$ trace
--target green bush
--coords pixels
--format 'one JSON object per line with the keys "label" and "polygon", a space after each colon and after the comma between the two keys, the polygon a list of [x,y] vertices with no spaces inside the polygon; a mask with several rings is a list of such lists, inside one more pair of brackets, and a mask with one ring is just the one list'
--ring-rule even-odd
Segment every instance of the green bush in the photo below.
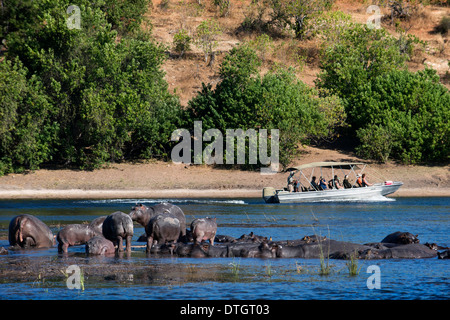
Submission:
{"label": "green bush", "polygon": [[[429,69],[414,73],[407,71],[394,71],[374,79],[370,85],[370,89],[365,92],[360,104],[365,108],[360,116],[368,125],[357,130],[357,134],[362,143],[358,149],[361,154],[384,162],[390,157],[401,161],[405,163],[436,162],[448,161],[450,154],[450,143],[448,137],[450,133],[450,92],[439,82],[439,78],[434,70]],[[381,147],[383,140],[385,147]]]}
{"label": "green bush", "polygon": [[322,50],[321,71],[318,77],[317,85],[338,95],[344,102],[347,115],[347,121],[352,129],[346,133],[359,139],[358,153],[363,156],[385,162],[389,159],[399,160],[404,163],[437,162],[448,162],[449,156],[449,91],[439,82],[439,78],[432,69],[413,73],[406,70],[405,61],[409,56],[403,49],[400,42],[382,29],[370,29],[362,25],[355,25],[342,33],[338,41]]}
{"label": "green bush", "polygon": [[[280,163],[284,166],[288,165],[298,150],[298,144],[308,142],[312,139],[318,139],[331,136],[338,125],[342,124],[345,114],[340,99],[334,96],[320,97],[318,92],[297,80],[292,70],[281,68],[268,73],[263,77],[259,76],[259,70],[260,62],[255,51],[245,44],[230,51],[223,61],[220,70],[222,80],[213,91],[210,86],[203,85],[203,90],[189,102],[187,113],[187,126],[193,128],[193,121],[201,120],[203,130],[217,127],[223,134],[228,129],[280,129]],[[255,166],[243,166],[250,169]]]}
{"label": "green bush", "polygon": [[15,171],[20,171],[24,168],[33,170],[38,168],[42,163],[51,160],[55,145],[55,138],[59,130],[59,125],[50,121],[51,115],[55,111],[45,95],[42,84],[35,75],[27,79],[28,72],[21,62],[3,60],[0,64],[0,175]]}
{"label": "green bush", "polygon": [[173,42],[174,49],[180,56],[180,58],[188,51],[190,50],[190,46],[192,40],[188,33],[186,29],[181,29],[174,35]]}
{"label": "green bush", "polygon": [[[83,168],[95,168],[108,161],[118,161],[128,158],[168,158],[171,132],[177,127],[181,111],[178,98],[169,93],[161,66],[165,58],[165,47],[154,43],[148,34],[133,32],[132,36],[124,32],[119,39],[117,32],[108,20],[102,2],[92,4],[87,1],[79,1],[81,21],[81,30],[67,28],[66,20],[70,15],[65,12],[70,2],[62,0],[57,1],[21,3],[21,12],[16,12],[13,7],[17,1],[11,0],[6,2],[5,14],[15,28],[6,28],[2,21],[2,35],[8,44],[8,51],[1,68],[4,94],[2,98],[2,120],[5,124],[1,132],[0,168],[4,171],[34,169],[44,162],[67,165],[73,165]],[[128,8],[123,1],[110,1],[106,5],[114,6],[120,16],[138,15],[137,7],[143,8],[144,1],[132,2]],[[17,19],[18,15],[23,20],[20,24]]]}

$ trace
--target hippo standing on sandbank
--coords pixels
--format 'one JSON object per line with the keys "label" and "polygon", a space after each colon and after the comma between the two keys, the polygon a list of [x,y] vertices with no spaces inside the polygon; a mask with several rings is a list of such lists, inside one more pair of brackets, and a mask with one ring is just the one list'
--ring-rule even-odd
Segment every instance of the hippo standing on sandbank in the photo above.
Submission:
{"label": "hippo standing on sandbank", "polygon": [[191,231],[193,239],[196,245],[204,240],[209,240],[212,247],[214,244],[214,240],[217,231],[217,227],[216,218],[212,219],[212,218],[207,217],[203,218],[194,219],[191,223]]}
{"label": "hippo standing on sandbank", "polygon": [[58,233],[56,238],[58,242],[58,253],[68,253],[68,246],[73,246],[86,244],[87,241],[96,236],[100,236],[103,234],[100,232],[98,230],[90,225],[84,224],[70,224],[61,229]]}
{"label": "hippo standing on sandbank", "polygon": [[179,220],[180,226],[180,237],[186,237],[186,219],[184,214],[182,210],[178,206],[168,203],[161,203],[151,207],[148,207],[142,204],[137,204],[134,208],[133,206],[129,215],[133,221],[135,221],[142,225],[145,229],[146,228],[151,219],[157,215],[162,214],[168,213],[173,215]]}
{"label": "hippo standing on sandbank", "polygon": [[126,241],[126,251],[131,253],[131,242],[133,234],[133,222],[130,216],[122,212],[118,211],[107,216],[103,223],[102,228],[102,232],[105,238],[111,241],[118,246],[117,250],[120,252],[123,252],[123,239],[127,240]]}
{"label": "hippo standing on sandbank", "polygon": [[27,214],[23,214],[17,216],[12,219],[9,225],[9,242],[12,247],[17,245],[23,248],[45,248],[52,247],[54,243],[53,235],[51,231],[47,225],[40,220],[34,216]]}
{"label": "hippo standing on sandbank", "polygon": [[169,213],[163,213],[165,214],[160,214],[152,218],[146,226],[145,228],[147,236],[147,245],[146,252],[149,253],[152,247],[154,241],[159,242],[157,243],[165,244],[165,242],[172,241],[176,243],[179,238],[180,234],[180,222],[178,218],[174,215]]}

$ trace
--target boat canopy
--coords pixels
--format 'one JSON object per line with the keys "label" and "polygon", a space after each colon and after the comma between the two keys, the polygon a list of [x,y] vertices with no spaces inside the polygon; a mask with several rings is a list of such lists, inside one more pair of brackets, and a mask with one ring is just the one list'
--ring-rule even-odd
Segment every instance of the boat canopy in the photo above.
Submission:
{"label": "boat canopy", "polygon": [[310,163],[294,167],[289,167],[291,168],[286,169],[286,172],[295,171],[297,171],[309,168],[318,167],[331,168],[336,167],[344,169],[352,169],[352,167],[359,165],[364,165],[364,163],[343,162],[314,162]]}

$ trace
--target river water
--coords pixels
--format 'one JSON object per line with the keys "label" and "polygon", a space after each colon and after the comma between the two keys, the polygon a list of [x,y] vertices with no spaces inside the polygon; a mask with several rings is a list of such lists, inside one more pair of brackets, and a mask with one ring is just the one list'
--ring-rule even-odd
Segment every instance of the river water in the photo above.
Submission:
{"label": "river water", "polygon": [[[329,275],[321,275],[319,259],[193,258],[148,257],[137,240],[145,229],[135,223],[132,254],[128,257],[87,257],[84,252],[84,246],[70,247],[68,256],[58,254],[56,246],[51,249],[10,251],[8,255],[0,255],[0,299],[67,299],[71,300],[86,299],[251,299],[289,300],[330,299],[346,300],[401,299],[449,299],[450,280],[449,273],[450,260],[428,259],[357,261],[359,273],[353,276],[349,274],[346,260],[329,260],[330,271]],[[406,231],[417,235],[422,243],[430,242],[446,247],[450,246],[449,232],[450,222],[450,198],[406,198],[384,199],[364,202],[327,202],[291,205],[266,204],[260,199],[123,199],[101,200],[30,200],[0,201],[0,247],[8,247],[8,224],[15,215],[26,213],[37,216],[49,226],[55,235],[66,224],[87,222],[98,216],[118,211],[129,212],[132,205],[138,202],[151,205],[164,201],[171,202],[181,207],[185,213],[188,225],[194,218],[207,217],[217,217],[218,233],[238,237],[251,232],[277,240],[296,239],[315,234],[333,239],[358,243],[379,242],[387,235],[396,231]],[[72,265],[79,266],[82,274],[82,289],[69,289],[66,269]],[[10,276],[8,267],[38,264],[23,280]],[[379,281],[379,288],[370,288],[375,275]],[[93,267],[104,270],[99,274],[88,270]],[[370,272],[374,264],[379,272]],[[51,268],[52,276],[45,276]]]}

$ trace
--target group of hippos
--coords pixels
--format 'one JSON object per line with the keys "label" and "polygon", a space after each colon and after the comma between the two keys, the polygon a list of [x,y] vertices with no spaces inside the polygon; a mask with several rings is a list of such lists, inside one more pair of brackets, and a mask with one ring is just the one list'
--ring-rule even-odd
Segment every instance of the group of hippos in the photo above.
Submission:
{"label": "group of hippos", "polygon": [[[127,254],[131,252],[131,243],[133,235],[133,223],[137,222],[145,228],[145,234],[137,241],[146,241],[146,254],[173,255],[184,257],[242,257],[265,258],[317,258],[346,259],[433,258],[448,259],[450,255],[449,248],[427,243],[421,245],[417,236],[407,232],[397,232],[390,234],[379,242],[362,244],[334,240],[315,235],[307,236],[297,240],[287,240],[277,241],[253,234],[243,235],[239,238],[217,234],[216,218],[198,218],[191,221],[190,230],[186,229],[186,218],[180,207],[169,203],[161,203],[150,207],[140,204],[133,206],[129,214],[118,211],[106,216],[99,217],[87,224],[70,224],[61,229],[56,236],[59,253],[67,253],[70,246],[85,245],[86,253],[92,255],[113,255],[124,251],[123,240]],[[54,235],[48,226],[36,217],[28,214],[23,214],[12,218],[9,227],[9,235],[10,249],[19,248],[49,248],[55,245]],[[6,249],[2,248],[3,253],[8,253]]]}

